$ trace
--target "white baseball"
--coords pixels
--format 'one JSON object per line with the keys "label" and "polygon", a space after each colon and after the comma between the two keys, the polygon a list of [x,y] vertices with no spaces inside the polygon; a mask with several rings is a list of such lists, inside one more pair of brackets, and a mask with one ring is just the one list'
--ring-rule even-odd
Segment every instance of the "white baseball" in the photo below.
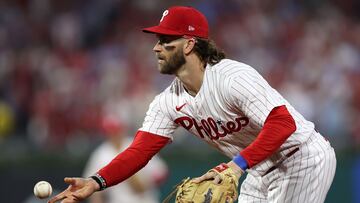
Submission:
{"label": "white baseball", "polygon": [[41,199],[43,199],[49,197],[52,193],[52,188],[50,184],[51,183],[49,183],[45,181],[39,181],[34,187],[34,192],[35,196]]}

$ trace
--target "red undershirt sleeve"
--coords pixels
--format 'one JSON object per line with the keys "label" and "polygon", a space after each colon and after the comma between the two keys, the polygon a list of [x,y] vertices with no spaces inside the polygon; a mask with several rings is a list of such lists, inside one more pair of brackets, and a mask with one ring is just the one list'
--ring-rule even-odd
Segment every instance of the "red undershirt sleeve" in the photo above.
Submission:
{"label": "red undershirt sleeve", "polygon": [[245,159],[247,163],[247,167],[250,168],[264,160],[270,156],[279,149],[279,148],[287,139],[290,135],[296,131],[296,125],[294,119],[288,111],[285,105],[274,107],[266,119],[263,128],[260,132],[258,136],[253,143],[252,143],[242,151],[241,150],[240,155]]}
{"label": "red undershirt sleeve", "polygon": [[101,177],[105,179],[106,185],[108,187],[115,185],[121,182],[130,177],[146,165],[154,155],[158,153],[170,140],[170,138],[142,131],[138,131],[131,145],[125,150],[118,155],[107,165],[97,172]]}

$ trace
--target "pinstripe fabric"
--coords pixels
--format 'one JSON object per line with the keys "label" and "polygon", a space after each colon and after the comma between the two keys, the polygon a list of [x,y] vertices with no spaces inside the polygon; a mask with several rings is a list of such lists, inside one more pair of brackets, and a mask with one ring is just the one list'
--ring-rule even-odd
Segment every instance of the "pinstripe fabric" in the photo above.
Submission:
{"label": "pinstripe fabric", "polygon": [[299,151],[285,161],[276,169],[270,173],[264,176],[254,176],[249,174],[241,186],[239,202],[243,203],[252,202],[285,203],[289,202],[294,203],[302,203],[306,202],[317,203],[325,202],[326,195],[330,187],[335,174],[336,164],[336,160],[334,150],[326,140],[319,134],[314,132],[310,139],[301,146]]}
{"label": "pinstripe fabric", "polygon": [[[262,128],[267,117],[272,109],[277,106],[285,105],[295,121],[297,129],[285,142],[278,151],[265,160],[248,170],[249,176],[244,187],[244,191],[255,186],[259,187],[258,178],[264,177],[265,172],[291,151],[300,146],[306,146],[307,141],[312,135],[314,131],[314,124],[308,121],[289,104],[276,90],[272,88],[256,70],[245,64],[230,59],[225,59],[213,66],[207,65],[201,88],[195,97],[189,96],[179,79],[175,78],[171,85],[156,97],[150,105],[143,124],[140,130],[172,138],[175,129],[181,126],[229,157],[232,158],[247,146],[254,141]],[[303,172],[320,162],[316,160],[321,156],[313,156],[314,150],[300,151],[295,154],[304,153],[312,159],[306,159],[307,165],[301,162],[301,169],[297,164],[301,160],[295,160],[293,164],[288,163],[286,171],[296,178],[283,179],[285,186],[275,189],[271,189],[273,195],[249,192],[244,196],[252,201],[259,202],[264,198],[273,198],[273,202],[277,202],[277,198],[282,198],[283,194],[304,194],[297,185],[301,182],[308,190],[308,184],[325,185],[319,180],[311,178]],[[331,182],[332,173],[324,174],[324,178],[328,178]],[[305,199],[300,195],[299,200],[290,200],[295,202]],[[319,192],[326,194],[326,188]],[[281,173],[271,174],[275,177]],[[323,150],[327,149],[322,143]],[[312,194],[313,189],[307,193]],[[297,173],[298,169],[302,172]]]}

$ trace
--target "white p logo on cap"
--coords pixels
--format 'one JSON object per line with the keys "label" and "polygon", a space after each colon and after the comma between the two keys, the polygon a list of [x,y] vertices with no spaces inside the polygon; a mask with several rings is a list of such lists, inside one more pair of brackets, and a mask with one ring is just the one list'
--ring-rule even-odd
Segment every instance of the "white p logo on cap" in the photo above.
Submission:
{"label": "white p logo on cap", "polygon": [[162,22],[165,16],[167,16],[169,12],[168,10],[165,10],[162,15],[162,19],[161,17],[160,22]]}

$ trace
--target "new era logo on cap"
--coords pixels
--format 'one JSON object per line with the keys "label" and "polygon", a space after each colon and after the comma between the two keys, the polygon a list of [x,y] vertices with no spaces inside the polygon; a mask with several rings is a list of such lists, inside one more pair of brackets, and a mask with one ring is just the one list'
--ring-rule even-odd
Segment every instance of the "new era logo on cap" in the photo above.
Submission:
{"label": "new era logo on cap", "polygon": [[158,34],[169,35],[186,35],[203,38],[208,38],[208,23],[206,17],[199,11],[191,7],[178,6],[174,6],[164,11],[160,20],[159,25],[151,27],[145,28],[142,30],[145,32]]}

